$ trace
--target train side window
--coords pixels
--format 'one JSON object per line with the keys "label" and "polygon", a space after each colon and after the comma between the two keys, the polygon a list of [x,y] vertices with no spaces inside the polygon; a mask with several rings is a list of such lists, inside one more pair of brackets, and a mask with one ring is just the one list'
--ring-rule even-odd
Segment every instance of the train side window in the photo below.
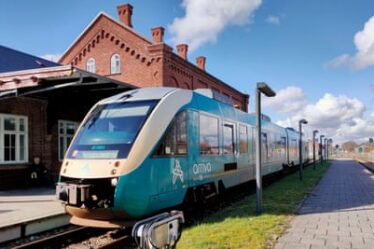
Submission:
{"label": "train side window", "polygon": [[235,153],[235,149],[234,130],[234,126],[233,124],[225,123],[223,127],[223,153],[226,154],[233,154]]}
{"label": "train side window", "polygon": [[240,152],[241,154],[245,154],[248,153],[248,131],[247,126],[241,125],[239,127],[239,136]]}
{"label": "train side window", "polygon": [[162,139],[160,144],[158,148],[155,153],[156,156],[166,156],[183,155],[187,155],[187,116],[185,111],[178,114],[173,120],[167,131]]}
{"label": "train side window", "polygon": [[267,160],[268,158],[268,137],[266,133],[262,133],[261,135],[262,139],[261,143],[262,147],[262,152],[261,150],[262,158],[263,160]]}
{"label": "train side window", "polygon": [[219,122],[218,118],[212,117],[206,115],[200,114],[199,123],[200,140],[199,138],[200,146],[200,154],[203,155],[218,155],[219,153],[219,132],[218,128],[219,126]]}

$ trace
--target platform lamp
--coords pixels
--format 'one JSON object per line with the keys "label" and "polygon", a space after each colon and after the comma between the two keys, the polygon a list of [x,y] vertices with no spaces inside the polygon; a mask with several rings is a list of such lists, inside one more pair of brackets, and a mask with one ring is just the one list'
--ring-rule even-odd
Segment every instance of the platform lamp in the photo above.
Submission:
{"label": "platform lamp", "polygon": [[320,154],[319,152],[320,156],[320,162],[322,165],[323,161],[323,139],[322,141],[323,137],[326,137],[324,135],[320,135]]}
{"label": "platform lamp", "polygon": [[274,97],[276,94],[266,83],[262,82],[258,82],[256,88],[256,212],[257,214],[261,214],[262,210],[262,184],[261,163],[262,163],[261,156],[261,93],[268,97]]}
{"label": "platform lamp", "polygon": [[316,162],[315,149],[315,145],[316,135],[319,131],[318,130],[314,130],[313,133],[313,168],[315,171],[316,167]]}
{"label": "platform lamp", "polygon": [[302,138],[302,124],[306,124],[308,123],[307,120],[303,119],[299,120],[299,176],[300,180],[303,180],[303,168],[302,153],[303,149]]}
{"label": "platform lamp", "polygon": [[[331,150],[329,150],[330,154],[331,155],[332,155],[333,149],[333,145],[332,147],[333,141],[333,140],[331,137],[328,141],[328,145],[331,145]],[[327,158],[328,160],[328,157]]]}
{"label": "platform lamp", "polygon": [[328,138],[325,137],[324,139],[324,143],[325,147],[324,145],[325,151],[324,149],[325,157],[325,162],[327,162],[327,142]]}

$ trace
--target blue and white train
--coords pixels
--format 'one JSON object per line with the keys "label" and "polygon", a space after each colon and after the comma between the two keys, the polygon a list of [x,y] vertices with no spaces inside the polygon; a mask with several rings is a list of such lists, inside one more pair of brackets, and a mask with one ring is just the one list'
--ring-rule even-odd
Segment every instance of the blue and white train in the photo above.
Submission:
{"label": "blue and white train", "polygon": [[[90,111],[81,124],[67,152],[61,167],[60,177],[57,186],[57,194],[59,199],[64,202],[66,210],[72,216],[71,223],[81,225],[101,227],[119,227],[133,224],[138,219],[181,204],[188,200],[206,200],[226,189],[251,180],[255,179],[255,115],[246,113],[220,100],[219,95],[208,89],[188,90],[172,88],[143,88],[122,93],[98,102]],[[263,175],[268,175],[298,164],[298,133],[291,129],[286,129],[272,123],[265,117],[262,121],[262,141]]]}

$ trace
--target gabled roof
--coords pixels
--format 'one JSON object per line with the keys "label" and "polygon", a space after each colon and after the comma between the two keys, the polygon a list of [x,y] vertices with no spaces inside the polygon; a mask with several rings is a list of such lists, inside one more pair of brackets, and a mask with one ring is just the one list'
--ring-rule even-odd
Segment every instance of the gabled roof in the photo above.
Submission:
{"label": "gabled roof", "polygon": [[71,49],[75,46],[74,45],[78,43],[78,41],[82,39],[88,32],[97,22],[101,17],[107,18],[109,20],[118,25],[124,29],[130,32],[150,45],[153,43],[137,32],[132,28],[117,20],[106,13],[102,11],[100,11],[96,16],[84,29],[78,36],[70,45],[64,52],[60,59],[59,58],[59,62],[62,62]]}
{"label": "gabled roof", "polygon": [[25,70],[30,69],[34,69],[46,67],[50,67],[59,66],[60,64],[51,61],[35,56],[19,51],[0,45],[0,73],[7,72]]}

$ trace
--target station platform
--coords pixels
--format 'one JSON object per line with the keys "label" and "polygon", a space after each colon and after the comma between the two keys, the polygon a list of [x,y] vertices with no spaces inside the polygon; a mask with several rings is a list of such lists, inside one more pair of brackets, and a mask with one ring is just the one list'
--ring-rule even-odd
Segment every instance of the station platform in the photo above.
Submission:
{"label": "station platform", "polygon": [[39,188],[34,188],[15,190],[0,191],[0,243],[30,235],[40,232],[63,226],[69,224],[69,218],[65,213],[64,209],[60,202],[56,200],[54,188],[50,188],[38,187]]}
{"label": "station platform", "polygon": [[321,248],[333,249],[350,248],[356,249],[374,248],[374,174],[357,162],[351,159],[344,159],[340,160],[334,160],[326,173],[309,197],[304,202],[299,211],[299,214],[293,218],[287,231],[277,242],[275,249],[281,249],[306,248],[310,249]]}

